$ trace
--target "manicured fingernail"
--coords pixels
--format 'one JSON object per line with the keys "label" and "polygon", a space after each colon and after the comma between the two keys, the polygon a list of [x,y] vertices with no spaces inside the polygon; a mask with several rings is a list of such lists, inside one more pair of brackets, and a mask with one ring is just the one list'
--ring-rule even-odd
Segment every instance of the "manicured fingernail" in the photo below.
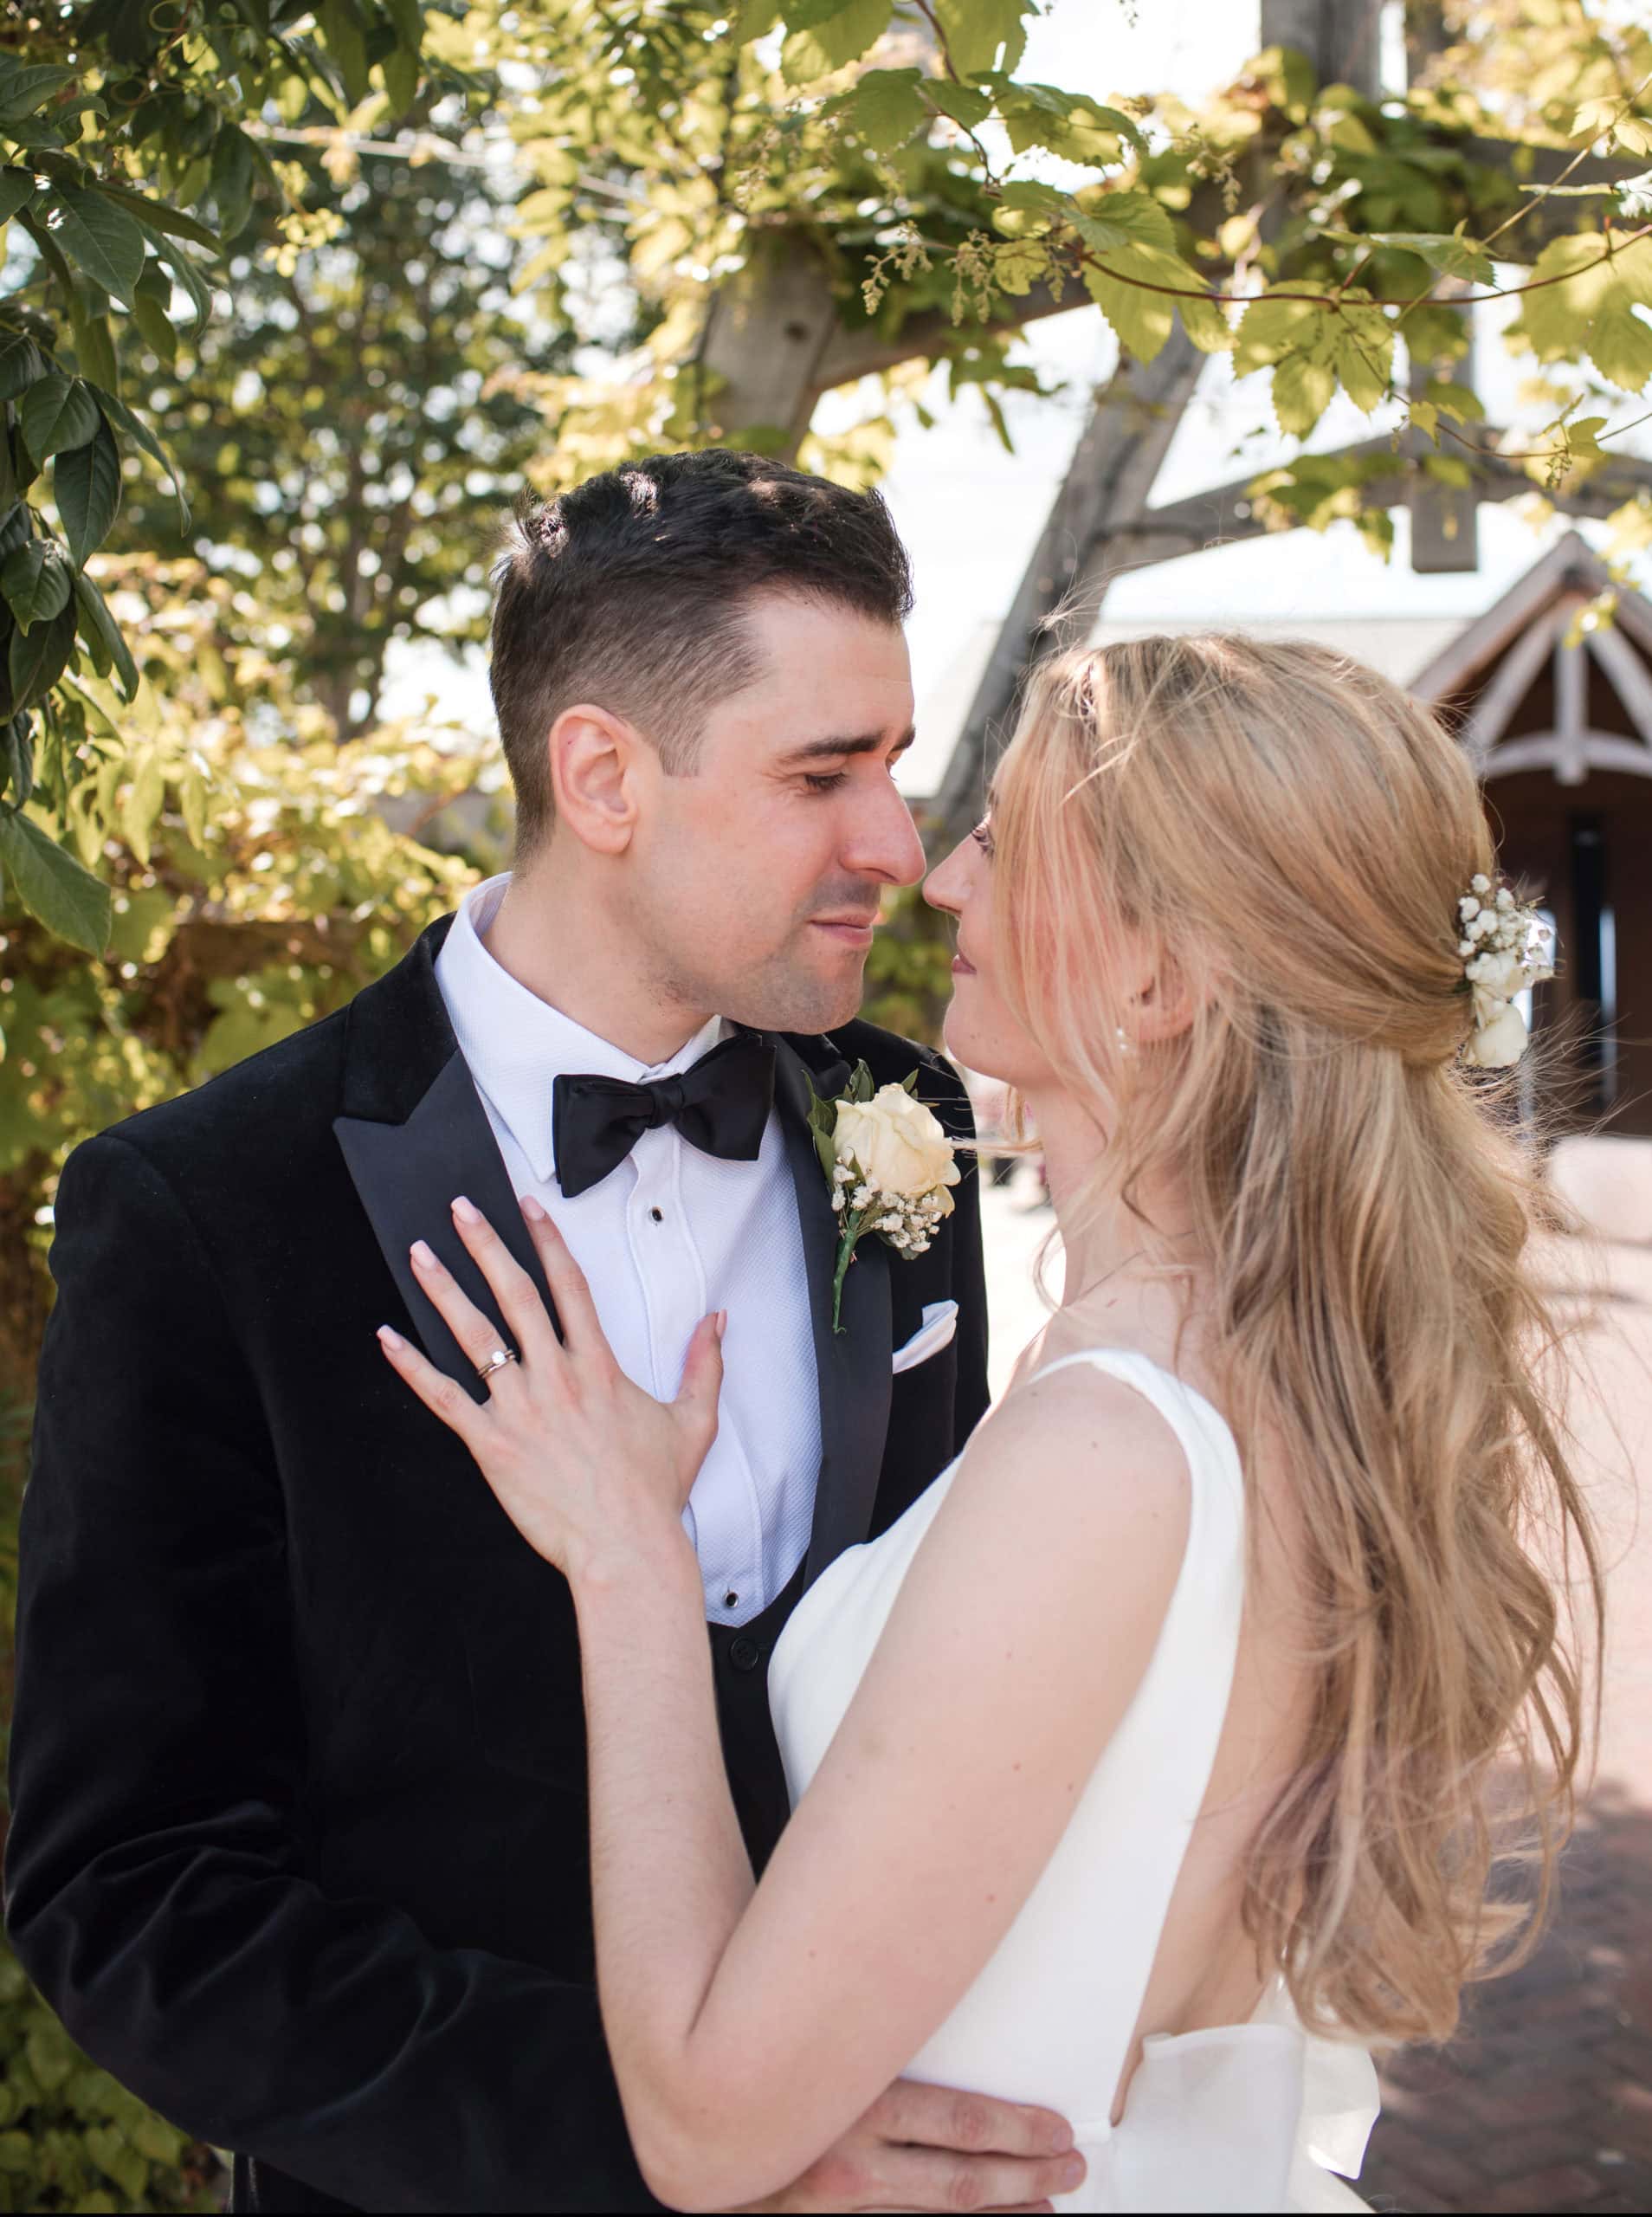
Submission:
{"label": "manicured fingernail", "polygon": [[462,1222],[468,1225],[474,1225],[482,1221],[481,1213],[464,1195],[455,1197],[451,1204],[453,1213]]}
{"label": "manicured fingernail", "polygon": [[410,1252],[414,1262],[421,1267],[434,1270],[441,1268],[433,1251],[423,1239],[420,1239],[412,1244]]}
{"label": "manicured fingernail", "polygon": [[401,1349],[405,1344],[403,1338],[387,1324],[378,1328],[377,1336],[384,1346],[392,1349]]}
{"label": "manicured fingernail", "polygon": [[520,1206],[523,1213],[535,1222],[545,1218],[546,1212],[541,1205],[531,1194],[520,1196]]}
{"label": "manicured fingernail", "polygon": [[717,1312],[716,1335],[719,1341],[722,1341],[727,1328],[728,1312],[726,1308]]}
{"label": "manicured fingernail", "polygon": [[1060,2174],[1064,2187],[1069,2188],[1077,2185],[1085,2176],[1087,2167],[1082,2156],[1074,2153],[1064,2164]]}

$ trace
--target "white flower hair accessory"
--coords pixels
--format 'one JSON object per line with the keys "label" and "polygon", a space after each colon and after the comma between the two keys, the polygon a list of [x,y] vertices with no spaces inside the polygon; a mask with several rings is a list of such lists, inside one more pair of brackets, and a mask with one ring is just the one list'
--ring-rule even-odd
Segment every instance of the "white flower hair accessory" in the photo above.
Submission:
{"label": "white flower hair accessory", "polygon": [[833,1331],[839,1334],[842,1286],[858,1241],[868,1231],[875,1231],[907,1260],[928,1249],[936,1226],[954,1207],[948,1188],[959,1181],[952,1143],[931,1110],[913,1096],[920,1073],[914,1070],[902,1083],[877,1087],[864,1061],[857,1064],[844,1095],[825,1101],[810,1092],[809,1119],[818,1157],[830,1183],[832,1207],[841,1226],[833,1288]]}
{"label": "white flower hair accessory", "polygon": [[1464,991],[1472,993],[1475,1026],[1463,1050],[1466,1062],[1479,1068],[1507,1068],[1518,1061],[1527,1043],[1526,1026],[1514,999],[1526,989],[1553,976],[1554,932],[1533,907],[1518,902],[1507,884],[1494,889],[1486,874],[1476,873],[1457,906],[1461,935],[1456,950],[1464,959]]}

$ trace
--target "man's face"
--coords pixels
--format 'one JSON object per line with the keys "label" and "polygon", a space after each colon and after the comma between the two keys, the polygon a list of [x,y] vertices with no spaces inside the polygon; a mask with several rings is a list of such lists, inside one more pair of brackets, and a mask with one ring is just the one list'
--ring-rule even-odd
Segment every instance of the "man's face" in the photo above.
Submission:
{"label": "man's face", "polygon": [[717,703],[707,719],[694,772],[672,778],[650,753],[640,767],[639,820],[628,860],[642,954],[661,995],[690,1012],[715,1012],[759,1029],[817,1032],[851,1018],[861,1000],[863,968],[883,888],[914,883],[925,866],[920,841],[891,772],[912,737],[913,695],[903,631],[845,609],[771,594],[752,599],[747,621],[765,666],[753,684]]}

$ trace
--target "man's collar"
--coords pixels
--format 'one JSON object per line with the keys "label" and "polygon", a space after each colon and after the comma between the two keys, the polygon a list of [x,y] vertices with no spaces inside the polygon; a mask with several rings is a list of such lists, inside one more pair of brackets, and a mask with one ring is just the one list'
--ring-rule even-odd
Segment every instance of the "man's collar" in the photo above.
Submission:
{"label": "man's collar", "polygon": [[552,1108],[553,1082],[558,1075],[587,1072],[632,1082],[679,1074],[726,1037],[731,1028],[713,1016],[675,1054],[661,1063],[647,1066],[554,1007],[514,978],[488,950],[484,939],[511,878],[507,871],[483,882],[465,895],[436,960],[436,979],[458,1044],[475,1084],[513,1136],[541,1185],[549,1182],[554,1171]]}

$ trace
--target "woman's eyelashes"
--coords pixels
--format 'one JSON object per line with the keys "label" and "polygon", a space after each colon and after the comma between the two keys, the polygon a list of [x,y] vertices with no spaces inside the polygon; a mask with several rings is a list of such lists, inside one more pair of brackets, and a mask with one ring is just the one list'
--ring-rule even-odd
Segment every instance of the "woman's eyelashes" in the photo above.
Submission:
{"label": "woman's eyelashes", "polygon": [[971,831],[971,836],[990,861],[995,853],[995,846],[988,819],[984,819]]}

